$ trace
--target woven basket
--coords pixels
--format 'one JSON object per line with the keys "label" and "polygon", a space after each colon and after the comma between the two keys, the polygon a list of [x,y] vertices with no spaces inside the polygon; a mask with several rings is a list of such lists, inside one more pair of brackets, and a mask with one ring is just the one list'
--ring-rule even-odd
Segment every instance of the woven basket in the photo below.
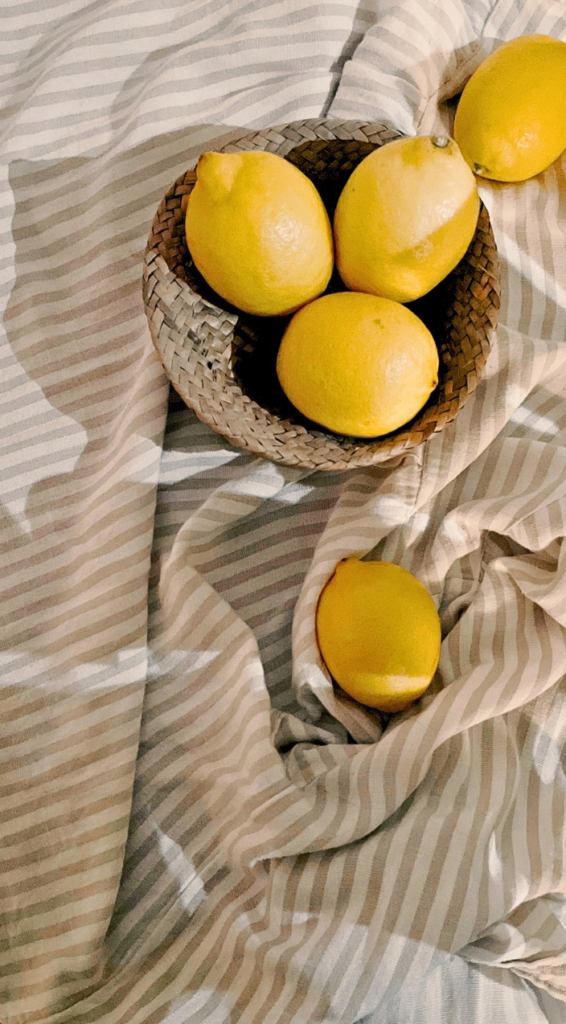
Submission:
{"label": "woven basket", "polygon": [[[482,205],[476,234],[463,260],[447,279],[423,299],[410,305],[432,331],[440,352],[439,384],[424,408],[409,424],[386,436],[368,440],[341,436],[321,429],[300,415],[289,403],[278,383],[275,370],[277,349],[288,318],[260,318],[241,313],[210,289],[189,258],[184,235],[184,215],[187,199],[195,181],[194,169],[188,171],[168,190],[156,213],[145,253],[143,295],[153,341],[173,386],[200,419],[235,445],[265,458],[293,466],[337,471],[372,465],[406,452],[439,431],[455,417],[477,385],[490,348],[491,333],[496,324],[499,305],[499,280],[496,249],[487,212]],[[275,128],[246,133],[222,148],[225,153],[261,148],[285,156],[314,181],[331,216],[341,190],[352,169],[375,148],[400,136],[387,125],[345,121],[306,120]],[[328,290],[344,290],[335,273]]]}

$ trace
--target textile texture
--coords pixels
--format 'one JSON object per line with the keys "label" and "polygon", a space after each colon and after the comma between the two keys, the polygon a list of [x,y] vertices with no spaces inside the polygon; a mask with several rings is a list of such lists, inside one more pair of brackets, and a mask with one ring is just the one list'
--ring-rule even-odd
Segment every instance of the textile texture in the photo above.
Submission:
{"label": "textile texture", "polygon": [[[536,30],[566,40],[566,8],[562,0],[283,0],[53,0],[4,0],[1,17],[0,295],[4,328],[0,356],[0,1021],[9,1024],[566,1024],[566,556],[566,156],[523,185],[481,184],[502,262],[500,325],[482,381],[453,424],[409,455],[373,469],[333,474],[287,470],[234,449],[172,395],[149,336],[141,299],[142,256],[151,221],[163,193],[204,149],[218,147],[240,129],[315,117],[385,122],[410,135],[450,130],[458,92],[480,61],[506,39]],[[440,611],[444,642],[435,686],[417,705],[387,721],[336,694],[319,658],[313,625],[317,597],[339,558],[350,555],[398,562],[427,585]]]}

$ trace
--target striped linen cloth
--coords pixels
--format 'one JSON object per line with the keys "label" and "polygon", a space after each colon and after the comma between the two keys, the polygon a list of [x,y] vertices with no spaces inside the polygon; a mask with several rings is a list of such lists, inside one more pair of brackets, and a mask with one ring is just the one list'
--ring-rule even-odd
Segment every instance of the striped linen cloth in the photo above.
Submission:
{"label": "striped linen cloth", "polygon": [[[566,8],[562,0],[241,0],[4,0],[1,12],[1,297],[5,332],[1,348],[0,797],[0,1020],[5,1024],[531,1024],[566,1022],[566,699],[566,244],[566,158],[522,186],[483,183],[480,191],[492,218],[504,272],[501,326],[481,384],[456,421],[424,447],[387,466],[340,475],[287,470],[234,450],[173,398],[151,344],[141,302],[141,260],[149,225],[163,192],[202,150],[226,141],[234,129],[318,116],[389,122],[408,134],[448,129],[455,108],[452,98],[480,60],[504,39],[536,30],[566,39]],[[348,554],[395,560],[426,583],[440,608],[444,636],[438,684],[418,705],[388,723],[336,695],[322,668],[314,639],[314,609],[321,587],[338,560]]]}

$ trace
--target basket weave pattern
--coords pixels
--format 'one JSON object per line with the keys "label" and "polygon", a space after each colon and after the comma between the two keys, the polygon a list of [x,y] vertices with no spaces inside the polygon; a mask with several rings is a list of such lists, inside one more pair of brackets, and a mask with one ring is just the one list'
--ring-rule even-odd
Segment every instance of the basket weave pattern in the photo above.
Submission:
{"label": "basket weave pattern", "polygon": [[[288,403],[276,379],[275,362],[278,345],[288,318],[262,318],[246,315],[229,305],[208,287],[190,259],[184,236],[184,215],[188,197],[195,183],[195,170],[189,170],[168,190],[155,215],[144,258],[143,298],[153,340],[171,383],[199,418],[234,444],[256,454],[292,466],[339,471],[375,464],[403,453],[426,440],[452,420],[478,384],[488,353],[499,306],[499,278],[496,249],[487,212],[482,205],[476,234],[463,260],[442,285],[412,307],[430,327],[440,352],[439,385],[424,408],[411,423],[382,438],[366,440],[340,436],[321,429],[304,418]],[[275,128],[243,133],[241,138],[222,148],[225,153],[259,148],[286,156],[315,182],[331,215],[349,173],[371,150],[400,136],[390,126],[349,121],[306,120]],[[344,289],[335,274],[329,290]]]}

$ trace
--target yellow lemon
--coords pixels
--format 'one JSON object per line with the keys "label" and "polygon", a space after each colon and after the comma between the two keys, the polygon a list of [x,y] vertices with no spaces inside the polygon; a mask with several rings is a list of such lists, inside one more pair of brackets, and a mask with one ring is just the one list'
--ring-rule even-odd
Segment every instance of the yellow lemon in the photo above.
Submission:
{"label": "yellow lemon", "polygon": [[402,302],[414,301],[435,287],[461,260],[475,232],[479,211],[479,199],[474,177],[454,141],[444,137],[421,136],[396,140],[373,151],[353,171],[340,196],[335,213],[334,228],[337,268],[347,288],[372,293]]}
{"label": "yellow lemon", "polygon": [[411,573],[396,565],[385,562],[365,562],[349,557],[338,564],[334,573],[322,592],[317,609],[316,624],[319,647],[325,663],[334,679],[346,693],[361,703],[386,712],[399,712],[422,695],[431,682],[439,661],[441,637],[440,621],[432,598],[426,589]]}
{"label": "yellow lemon", "polygon": [[289,313],[324,292],[333,268],[333,247],[331,227],[324,205],[315,187],[303,173],[283,158],[271,153],[249,151],[237,154],[205,153],[198,161],[196,183],[188,202],[185,225],[188,248],[196,266],[210,286],[225,299],[243,311],[258,315],[279,315]]}
{"label": "yellow lemon", "polygon": [[467,162],[481,176],[502,181],[522,181],[539,173],[551,164],[566,147],[566,43],[544,35],[530,35],[516,38],[503,45],[482,63],[466,84],[457,107],[454,129],[455,137]]}
{"label": "yellow lemon", "polygon": [[277,357],[277,373],[282,387],[288,398],[303,415],[334,432],[361,437],[377,436],[393,431],[413,418],[425,403],[438,381],[439,356],[433,337],[419,318],[400,303],[372,295],[354,292],[341,292],[322,296],[295,313],[284,334]]}

